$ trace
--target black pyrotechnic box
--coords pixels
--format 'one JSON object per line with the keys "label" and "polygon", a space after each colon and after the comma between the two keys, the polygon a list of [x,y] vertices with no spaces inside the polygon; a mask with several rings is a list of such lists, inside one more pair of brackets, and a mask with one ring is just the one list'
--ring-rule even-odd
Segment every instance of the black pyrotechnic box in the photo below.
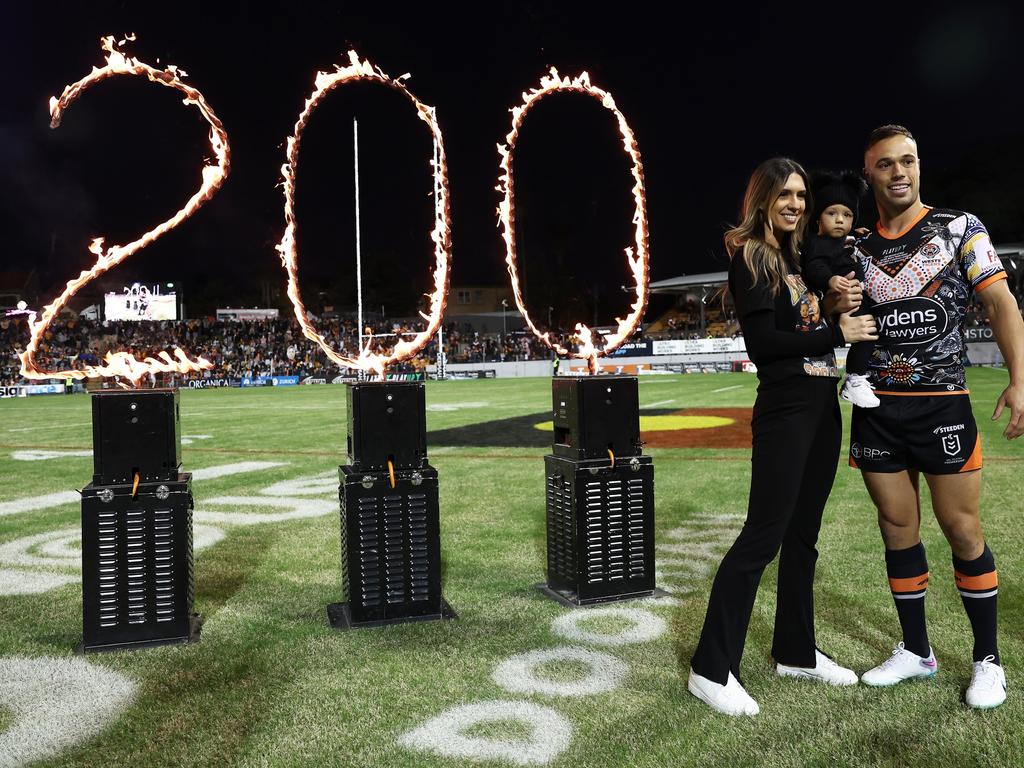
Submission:
{"label": "black pyrotechnic box", "polygon": [[426,442],[425,389],[423,382],[357,382],[347,385],[348,464],[340,466],[341,552],[344,601],[327,606],[331,627],[342,629],[455,617],[442,596],[440,534],[437,472],[428,462]]}
{"label": "black pyrotechnic box", "polygon": [[177,390],[101,390],[93,393],[94,481],[82,490],[83,640],[78,650],[86,652],[190,642],[198,637],[200,618],[193,613],[194,590],[191,475],[180,472],[180,437]]}
{"label": "black pyrotechnic box", "polygon": [[577,605],[651,596],[660,591],[655,589],[654,520],[654,470],[652,458],[642,455],[639,426],[638,382],[634,376],[588,376],[553,378],[553,454],[545,457],[547,533],[547,584],[539,585],[541,590],[561,603]]}

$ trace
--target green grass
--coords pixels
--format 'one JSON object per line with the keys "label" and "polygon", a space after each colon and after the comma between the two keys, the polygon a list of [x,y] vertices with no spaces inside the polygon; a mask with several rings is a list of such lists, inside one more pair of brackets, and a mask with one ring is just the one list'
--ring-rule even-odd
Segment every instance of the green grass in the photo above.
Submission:
{"label": "green grass", "polygon": [[[340,633],[328,629],[324,606],[341,598],[337,515],[229,528],[221,541],[196,553],[196,607],[207,619],[200,644],[87,657],[90,663],[119,671],[141,685],[136,703],[98,735],[39,764],[50,766],[464,766],[473,762],[410,750],[395,743],[400,735],[455,706],[498,699],[527,701],[555,710],[572,725],[572,741],[553,766],[1018,766],[1024,764],[1024,744],[1019,731],[1024,705],[1015,682],[1024,679],[1024,604],[1016,587],[1024,564],[1024,534],[1019,523],[1022,443],[1007,443],[988,416],[1007,375],[1000,370],[971,370],[970,385],[986,454],[982,515],[1001,575],[1000,644],[1011,684],[1009,701],[995,712],[975,713],[961,703],[970,672],[970,632],[952,578],[949,551],[931,514],[924,513],[923,530],[933,577],[928,599],[929,628],[941,669],[935,679],[890,689],[834,689],[773,677],[769,655],[775,596],[775,566],[765,572],[744,656],[744,680],[763,710],[757,719],[729,720],[702,706],[685,691],[686,666],[699,632],[714,566],[697,578],[678,576],[678,566],[659,565],[671,585],[689,588],[674,606],[633,605],[667,620],[669,631],[652,642],[614,647],[587,646],[555,635],[551,622],[568,612],[531,588],[545,576],[543,448],[430,445],[431,462],[439,470],[445,593],[459,619]],[[343,386],[181,392],[182,434],[212,436],[182,448],[186,470],[254,459],[287,463],[269,470],[194,483],[197,509],[213,496],[251,496],[275,482],[332,471],[344,460],[345,394]],[[822,529],[816,598],[818,644],[859,673],[882,660],[898,637],[873,510],[858,473],[841,466]],[[74,396],[5,400],[0,403],[0,502],[82,487],[91,477],[91,458],[74,457],[32,462],[11,460],[12,451],[90,449],[90,400]],[[744,513],[749,476],[749,449],[655,449],[658,542],[666,545],[708,540],[720,557],[740,526],[672,539],[667,532],[682,527],[707,528],[698,515]],[[575,698],[507,693],[490,678],[495,666],[514,654],[567,645],[585,646],[625,661],[629,673],[614,692]],[[81,633],[81,588],[74,584],[34,595],[0,596],[0,656],[69,656]],[[429,383],[428,406],[483,405],[428,412],[428,428],[437,431],[548,411],[551,404],[548,379]],[[675,400],[662,408],[750,406],[756,381],[747,374],[641,377],[641,405]],[[80,523],[80,510],[73,505],[0,517],[0,544]],[[520,741],[527,735],[520,723],[503,722],[473,727],[469,735]],[[551,681],[576,680],[578,663],[541,667]],[[618,630],[621,619],[588,622],[586,629]],[[0,736],[13,720],[0,697]]]}

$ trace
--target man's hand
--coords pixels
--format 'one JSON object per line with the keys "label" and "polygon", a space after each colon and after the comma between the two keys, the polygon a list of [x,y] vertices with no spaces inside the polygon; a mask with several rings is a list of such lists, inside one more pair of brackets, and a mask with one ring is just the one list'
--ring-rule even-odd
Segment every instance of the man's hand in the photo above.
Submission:
{"label": "man's hand", "polygon": [[1012,440],[1024,434],[1024,385],[1011,385],[1003,391],[998,399],[992,418],[993,422],[998,420],[1002,414],[1005,407],[1009,408],[1011,412],[1011,417],[1008,424],[1003,433],[1008,440]]}
{"label": "man's hand", "polygon": [[1024,433],[1024,323],[1017,301],[1008,289],[1006,280],[998,280],[978,293],[988,316],[992,330],[1010,376],[1010,383],[998,399],[992,419],[997,421],[1006,406],[1011,409],[1011,418],[1003,434],[1008,439],[1015,439]]}
{"label": "man's hand", "polygon": [[860,307],[863,296],[861,284],[856,279],[855,273],[851,271],[843,278],[848,281],[850,287],[843,291],[830,290],[826,295],[824,302],[825,310],[828,314],[853,312]]}

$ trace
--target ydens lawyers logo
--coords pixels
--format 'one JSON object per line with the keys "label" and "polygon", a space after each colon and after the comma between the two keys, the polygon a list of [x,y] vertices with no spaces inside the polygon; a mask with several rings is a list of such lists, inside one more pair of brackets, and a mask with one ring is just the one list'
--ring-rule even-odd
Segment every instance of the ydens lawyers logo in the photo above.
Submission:
{"label": "ydens lawyers logo", "polygon": [[904,344],[926,342],[934,340],[945,330],[947,322],[947,313],[939,302],[931,298],[915,297],[879,304],[874,310],[881,338],[889,343]]}

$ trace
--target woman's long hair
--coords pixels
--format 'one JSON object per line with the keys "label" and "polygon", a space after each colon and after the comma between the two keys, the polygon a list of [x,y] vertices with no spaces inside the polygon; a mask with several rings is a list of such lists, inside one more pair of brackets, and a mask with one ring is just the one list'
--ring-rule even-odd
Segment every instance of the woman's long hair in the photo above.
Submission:
{"label": "woman's long hair", "polygon": [[[813,209],[807,173],[800,164],[790,158],[776,157],[765,161],[759,165],[750,177],[743,200],[740,223],[726,232],[724,237],[726,249],[731,259],[739,249],[756,284],[763,276],[773,296],[777,293],[785,275],[789,273],[788,261],[799,268],[800,262],[800,250],[807,223],[807,212]],[[781,248],[773,246],[765,240],[765,228],[772,229],[770,212],[789,177],[795,173],[801,177],[808,191],[804,211],[793,233],[786,239],[779,238]]]}

